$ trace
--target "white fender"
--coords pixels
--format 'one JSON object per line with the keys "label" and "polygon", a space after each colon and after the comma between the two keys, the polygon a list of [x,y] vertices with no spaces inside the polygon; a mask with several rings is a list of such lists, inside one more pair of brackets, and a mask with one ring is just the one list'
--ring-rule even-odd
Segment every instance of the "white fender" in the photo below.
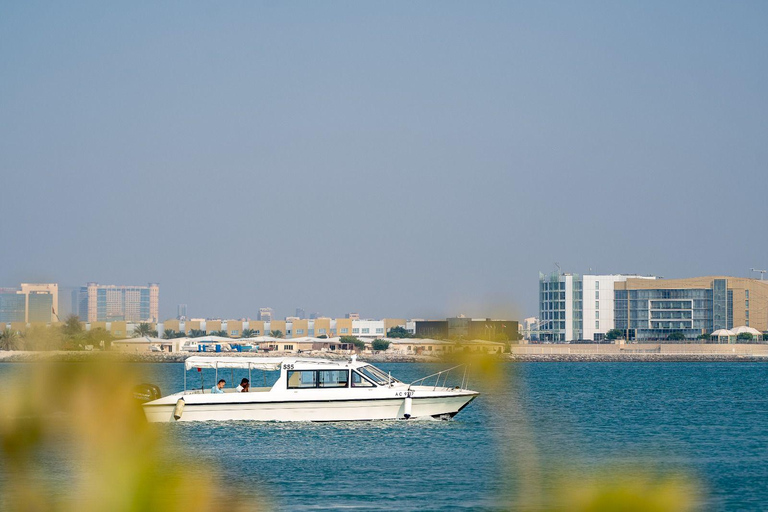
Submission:
{"label": "white fender", "polygon": [[175,420],[179,420],[182,416],[185,404],[184,398],[180,398],[177,402],[175,407],[174,410],[173,415]]}
{"label": "white fender", "polygon": [[408,395],[404,400],[404,418],[408,420],[411,416],[412,408],[412,398]]}

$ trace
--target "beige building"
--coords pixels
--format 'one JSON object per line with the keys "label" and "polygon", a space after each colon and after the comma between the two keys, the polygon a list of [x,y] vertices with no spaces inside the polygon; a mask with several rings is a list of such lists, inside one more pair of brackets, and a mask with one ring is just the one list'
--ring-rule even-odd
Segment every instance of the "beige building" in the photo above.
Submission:
{"label": "beige building", "polygon": [[614,283],[614,306],[615,328],[626,333],[627,338],[633,340],[664,340],[674,333],[682,333],[686,339],[693,339],[721,329],[732,329],[740,327],[751,327],[762,332],[768,331],[768,282],[755,279],[721,276],[708,276],[682,279],[659,279],[653,280],[628,278],[625,282]]}
{"label": "beige building", "polygon": [[88,322],[105,321],[151,322],[157,322],[159,318],[159,284],[150,282],[147,286],[129,286],[103,285],[91,282],[74,293],[73,297],[78,309],[77,313],[81,320],[87,320]]}

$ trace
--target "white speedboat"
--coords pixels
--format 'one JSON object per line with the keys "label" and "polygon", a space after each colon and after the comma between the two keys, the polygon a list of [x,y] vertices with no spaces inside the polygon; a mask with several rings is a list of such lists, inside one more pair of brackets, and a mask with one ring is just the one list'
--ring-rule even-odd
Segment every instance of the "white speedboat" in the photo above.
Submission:
{"label": "white speedboat", "polygon": [[[285,357],[280,358],[193,356],[185,360],[184,390],[142,404],[147,418],[151,422],[226,420],[285,421],[335,421],[404,419],[426,417],[450,419],[480,394],[464,388],[467,368],[454,367],[406,384],[370,364],[357,361],[354,356],[349,360],[338,360]],[[237,392],[229,381],[222,393],[214,393],[212,387],[206,387],[203,377],[202,369],[215,369],[215,385],[219,380],[219,370],[226,370],[221,376],[230,377],[236,368],[241,374],[248,372],[250,383],[254,371],[280,373],[272,387],[251,388],[246,392]],[[196,369],[201,374],[201,384],[199,389],[187,389],[187,371]],[[449,387],[445,385],[452,370],[455,378],[461,377],[461,386]]]}

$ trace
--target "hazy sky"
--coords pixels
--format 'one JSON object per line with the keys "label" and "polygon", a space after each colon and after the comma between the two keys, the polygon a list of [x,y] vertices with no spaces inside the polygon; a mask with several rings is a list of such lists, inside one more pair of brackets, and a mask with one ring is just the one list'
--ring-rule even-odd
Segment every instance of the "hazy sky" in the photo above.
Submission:
{"label": "hazy sky", "polygon": [[768,2],[122,2],[1,2],[0,14],[0,287],[41,280],[75,287],[91,280],[106,284],[161,284],[161,317],[175,316],[176,303],[188,303],[190,316],[254,317],[260,306],[272,306],[281,317],[300,307],[334,317],[355,310],[365,317],[521,316],[537,313],[537,272],[553,270],[555,261],[570,272],[633,272],[675,277],[715,274],[749,276],[751,267],[768,268],[768,29]]}

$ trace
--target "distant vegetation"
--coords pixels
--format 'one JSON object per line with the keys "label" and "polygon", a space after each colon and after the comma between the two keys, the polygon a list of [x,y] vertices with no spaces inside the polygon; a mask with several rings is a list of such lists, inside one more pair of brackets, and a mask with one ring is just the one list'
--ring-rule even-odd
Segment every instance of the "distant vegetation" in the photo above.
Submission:
{"label": "distant vegetation", "polygon": [[387,333],[387,337],[392,338],[411,338],[414,336],[404,328],[405,327],[400,326],[390,328]]}
{"label": "distant vegetation", "polygon": [[0,350],[18,350],[37,351],[60,350],[82,350],[89,346],[96,348],[109,348],[114,337],[104,329],[98,328],[86,331],[81,324],[77,315],[70,315],[62,323],[49,326],[39,325],[33,325],[23,333],[6,329],[0,333]]}
{"label": "distant vegetation", "polygon": [[613,341],[613,340],[622,339],[624,335],[624,332],[618,329],[612,329],[607,332],[605,337],[607,341],[608,340]]}
{"label": "distant vegetation", "polygon": [[158,334],[157,330],[153,329],[150,323],[143,322],[136,325],[133,332],[133,337],[158,337]]}
{"label": "distant vegetation", "polygon": [[671,341],[682,341],[686,339],[685,335],[681,332],[677,331],[670,334],[667,339]]}
{"label": "distant vegetation", "polygon": [[275,338],[283,338],[284,336],[283,332],[279,330],[272,330],[269,335]]}
{"label": "distant vegetation", "polygon": [[377,339],[372,342],[372,349],[375,351],[384,351],[388,349],[390,345],[390,342],[385,340]]}
{"label": "distant vegetation", "polygon": [[340,343],[349,344],[354,345],[357,350],[365,350],[365,342],[361,340],[355,336],[340,336]]}

